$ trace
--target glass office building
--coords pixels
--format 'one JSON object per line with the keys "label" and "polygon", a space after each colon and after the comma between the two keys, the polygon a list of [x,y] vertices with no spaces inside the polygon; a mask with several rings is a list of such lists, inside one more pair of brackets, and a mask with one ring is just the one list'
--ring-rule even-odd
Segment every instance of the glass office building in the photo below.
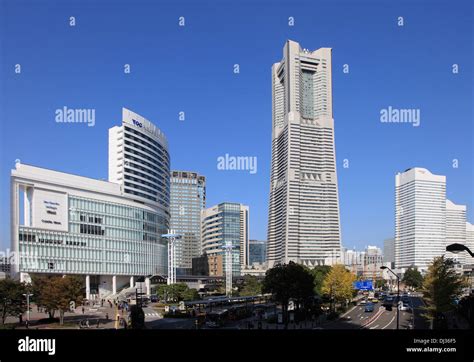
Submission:
{"label": "glass office building", "polygon": [[170,192],[171,201],[170,212],[171,216],[170,221],[170,229],[175,233],[181,235],[181,238],[176,241],[175,254],[175,263],[178,275],[192,274],[192,259],[201,255],[201,211],[205,208],[206,200],[206,182],[205,177],[200,175],[195,172],[183,171],[171,171]]}
{"label": "glass office building", "polygon": [[[249,207],[238,203],[225,202],[202,211],[202,251],[209,255],[225,255],[224,247],[228,245],[232,246],[232,270],[234,276],[240,276],[241,268],[245,266],[245,259],[248,242],[248,227]],[[224,266],[223,271],[227,270],[226,259],[227,258],[223,257]]]}
{"label": "glass office building", "polygon": [[249,253],[248,261],[248,265],[252,266],[254,264],[264,264],[266,261],[266,241],[260,240],[249,240],[248,255]]}

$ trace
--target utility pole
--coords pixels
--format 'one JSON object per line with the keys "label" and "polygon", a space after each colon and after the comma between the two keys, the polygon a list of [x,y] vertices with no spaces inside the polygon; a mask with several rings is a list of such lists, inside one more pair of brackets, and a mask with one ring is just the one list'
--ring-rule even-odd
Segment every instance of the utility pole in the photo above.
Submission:
{"label": "utility pole", "polygon": [[167,234],[163,234],[162,237],[168,239],[168,268],[167,285],[176,284],[176,241],[182,238],[182,235],[176,234],[175,235],[174,230],[167,230],[170,232]]}
{"label": "utility pole", "polygon": [[225,264],[226,286],[226,295],[231,297],[232,289],[233,266],[232,250],[233,248],[232,242],[227,241],[226,245],[222,246],[225,252]]}
{"label": "utility pole", "polygon": [[26,296],[27,302],[27,316],[26,327],[29,328],[30,316],[30,296],[33,296],[33,294],[32,294],[28,292],[28,293],[22,295]]}

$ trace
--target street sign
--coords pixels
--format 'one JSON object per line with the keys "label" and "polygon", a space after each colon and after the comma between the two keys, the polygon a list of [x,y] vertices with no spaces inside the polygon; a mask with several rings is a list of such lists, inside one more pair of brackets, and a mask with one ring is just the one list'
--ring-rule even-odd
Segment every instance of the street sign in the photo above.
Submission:
{"label": "street sign", "polygon": [[353,283],[353,285],[354,289],[361,290],[373,290],[373,284],[372,280],[363,280],[361,281],[357,281]]}

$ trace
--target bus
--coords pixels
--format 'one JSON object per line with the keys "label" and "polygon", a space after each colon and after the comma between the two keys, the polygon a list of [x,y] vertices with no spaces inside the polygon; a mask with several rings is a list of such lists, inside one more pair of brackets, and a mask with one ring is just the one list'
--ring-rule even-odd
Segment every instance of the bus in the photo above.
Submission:
{"label": "bus", "polygon": [[205,319],[205,323],[206,327],[213,328],[218,328],[224,326],[228,318],[229,313],[227,309],[222,309],[224,310],[218,310],[207,313]]}

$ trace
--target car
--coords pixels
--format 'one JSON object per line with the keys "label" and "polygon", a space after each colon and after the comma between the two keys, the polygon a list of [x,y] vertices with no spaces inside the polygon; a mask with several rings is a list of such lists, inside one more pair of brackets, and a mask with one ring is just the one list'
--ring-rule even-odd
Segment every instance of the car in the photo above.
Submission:
{"label": "car", "polygon": [[380,301],[376,298],[373,298],[372,301],[372,303],[377,303]]}
{"label": "car", "polygon": [[402,311],[410,311],[411,309],[411,305],[410,307],[409,303],[408,303],[403,302],[399,304],[399,309]]}
{"label": "car", "polygon": [[387,296],[384,300],[382,305],[384,306],[387,311],[391,311],[392,309],[392,307],[395,302],[394,298],[391,296]]}
{"label": "car", "polygon": [[362,305],[364,305],[368,302],[364,299],[362,299],[359,304]]}
{"label": "car", "polygon": [[374,310],[374,304],[372,303],[367,303],[365,306],[365,312],[373,312]]}

